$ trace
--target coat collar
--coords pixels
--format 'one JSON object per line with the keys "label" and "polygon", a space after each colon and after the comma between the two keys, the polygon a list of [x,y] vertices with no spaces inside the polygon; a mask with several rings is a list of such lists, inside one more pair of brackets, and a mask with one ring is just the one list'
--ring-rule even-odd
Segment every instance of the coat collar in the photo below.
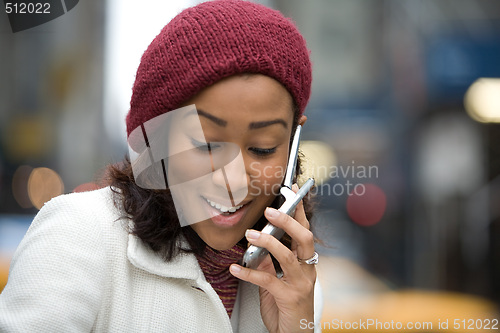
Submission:
{"label": "coat collar", "polygon": [[[152,250],[139,238],[132,234],[128,235],[127,255],[128,259],[134,266],[150,273],[164,277],[196,280],[201,277],[202,273],[197,260],[193,254],[189,253],[180,253],[169,262],[167,262],[159,255]],[[184,239],[181,244],[187,248],[187,243]]]}

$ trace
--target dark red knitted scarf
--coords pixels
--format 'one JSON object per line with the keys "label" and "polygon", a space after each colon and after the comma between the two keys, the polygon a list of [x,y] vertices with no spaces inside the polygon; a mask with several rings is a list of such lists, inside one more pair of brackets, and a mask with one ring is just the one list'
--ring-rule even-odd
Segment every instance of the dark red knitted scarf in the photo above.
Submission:
{"label": "dark red knitted scarf", "polygon": [[238,283],[238,279],[229,272],[229,266],[241,259],[245,251],[243,247],[237,244],[233,248],[223,251],[219,251],[207,246],[202,256],[196,256],[207,281],[209,282],[222,301],[229,316],[231,316],[236,298]]}

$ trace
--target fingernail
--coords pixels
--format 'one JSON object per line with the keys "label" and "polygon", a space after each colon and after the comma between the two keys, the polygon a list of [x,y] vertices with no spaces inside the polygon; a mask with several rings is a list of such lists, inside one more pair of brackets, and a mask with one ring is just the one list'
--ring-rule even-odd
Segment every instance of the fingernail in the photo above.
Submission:
{"label": "fingernail", "polygon": [[280,214],[281,213],[277,210],[273,208],[269,207],[267,208],[266,209],[266,215],[269,217],[274,218],[279,216]]}
{"label": "fingernail", "polygon": [[248,229],[247,229],[245,233],[245,236],[249,239],[253,239],[251,240],[258,239],[260,236],[260,232],[254,230]]}
{"label": "fingernail", "polygon": [[234,273],[239,273],[241,271],[241,267],[237,265],[234,264],[230,266],[230,271]]}

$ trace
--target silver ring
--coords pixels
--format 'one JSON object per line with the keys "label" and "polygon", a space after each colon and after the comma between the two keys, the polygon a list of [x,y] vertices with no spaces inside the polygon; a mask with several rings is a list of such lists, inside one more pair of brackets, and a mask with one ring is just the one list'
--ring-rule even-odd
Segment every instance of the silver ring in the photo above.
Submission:
{"label": "silver ring", "polygon": [[312,257],[307,259],[303,259],[297,258],[300,263],[304,263],[310,265],[316,265],[319,261],[319,256],[317,252],[314,252],[313,256]]}

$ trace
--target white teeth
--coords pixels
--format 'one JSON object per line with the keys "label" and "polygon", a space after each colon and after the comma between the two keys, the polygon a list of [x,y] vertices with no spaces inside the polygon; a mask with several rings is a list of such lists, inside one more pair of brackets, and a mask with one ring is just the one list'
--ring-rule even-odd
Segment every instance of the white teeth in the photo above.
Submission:
{"label": "white teeth", "polygon": [[219,210],[223,213],[227,213],[228,212],[233,213],[235,212],[242,207],[243,207],[243,205],[239,205],[234,207],[227,207],[218,203],[212,201],[208,199],[206,199],[209,204],[213,207]]}

